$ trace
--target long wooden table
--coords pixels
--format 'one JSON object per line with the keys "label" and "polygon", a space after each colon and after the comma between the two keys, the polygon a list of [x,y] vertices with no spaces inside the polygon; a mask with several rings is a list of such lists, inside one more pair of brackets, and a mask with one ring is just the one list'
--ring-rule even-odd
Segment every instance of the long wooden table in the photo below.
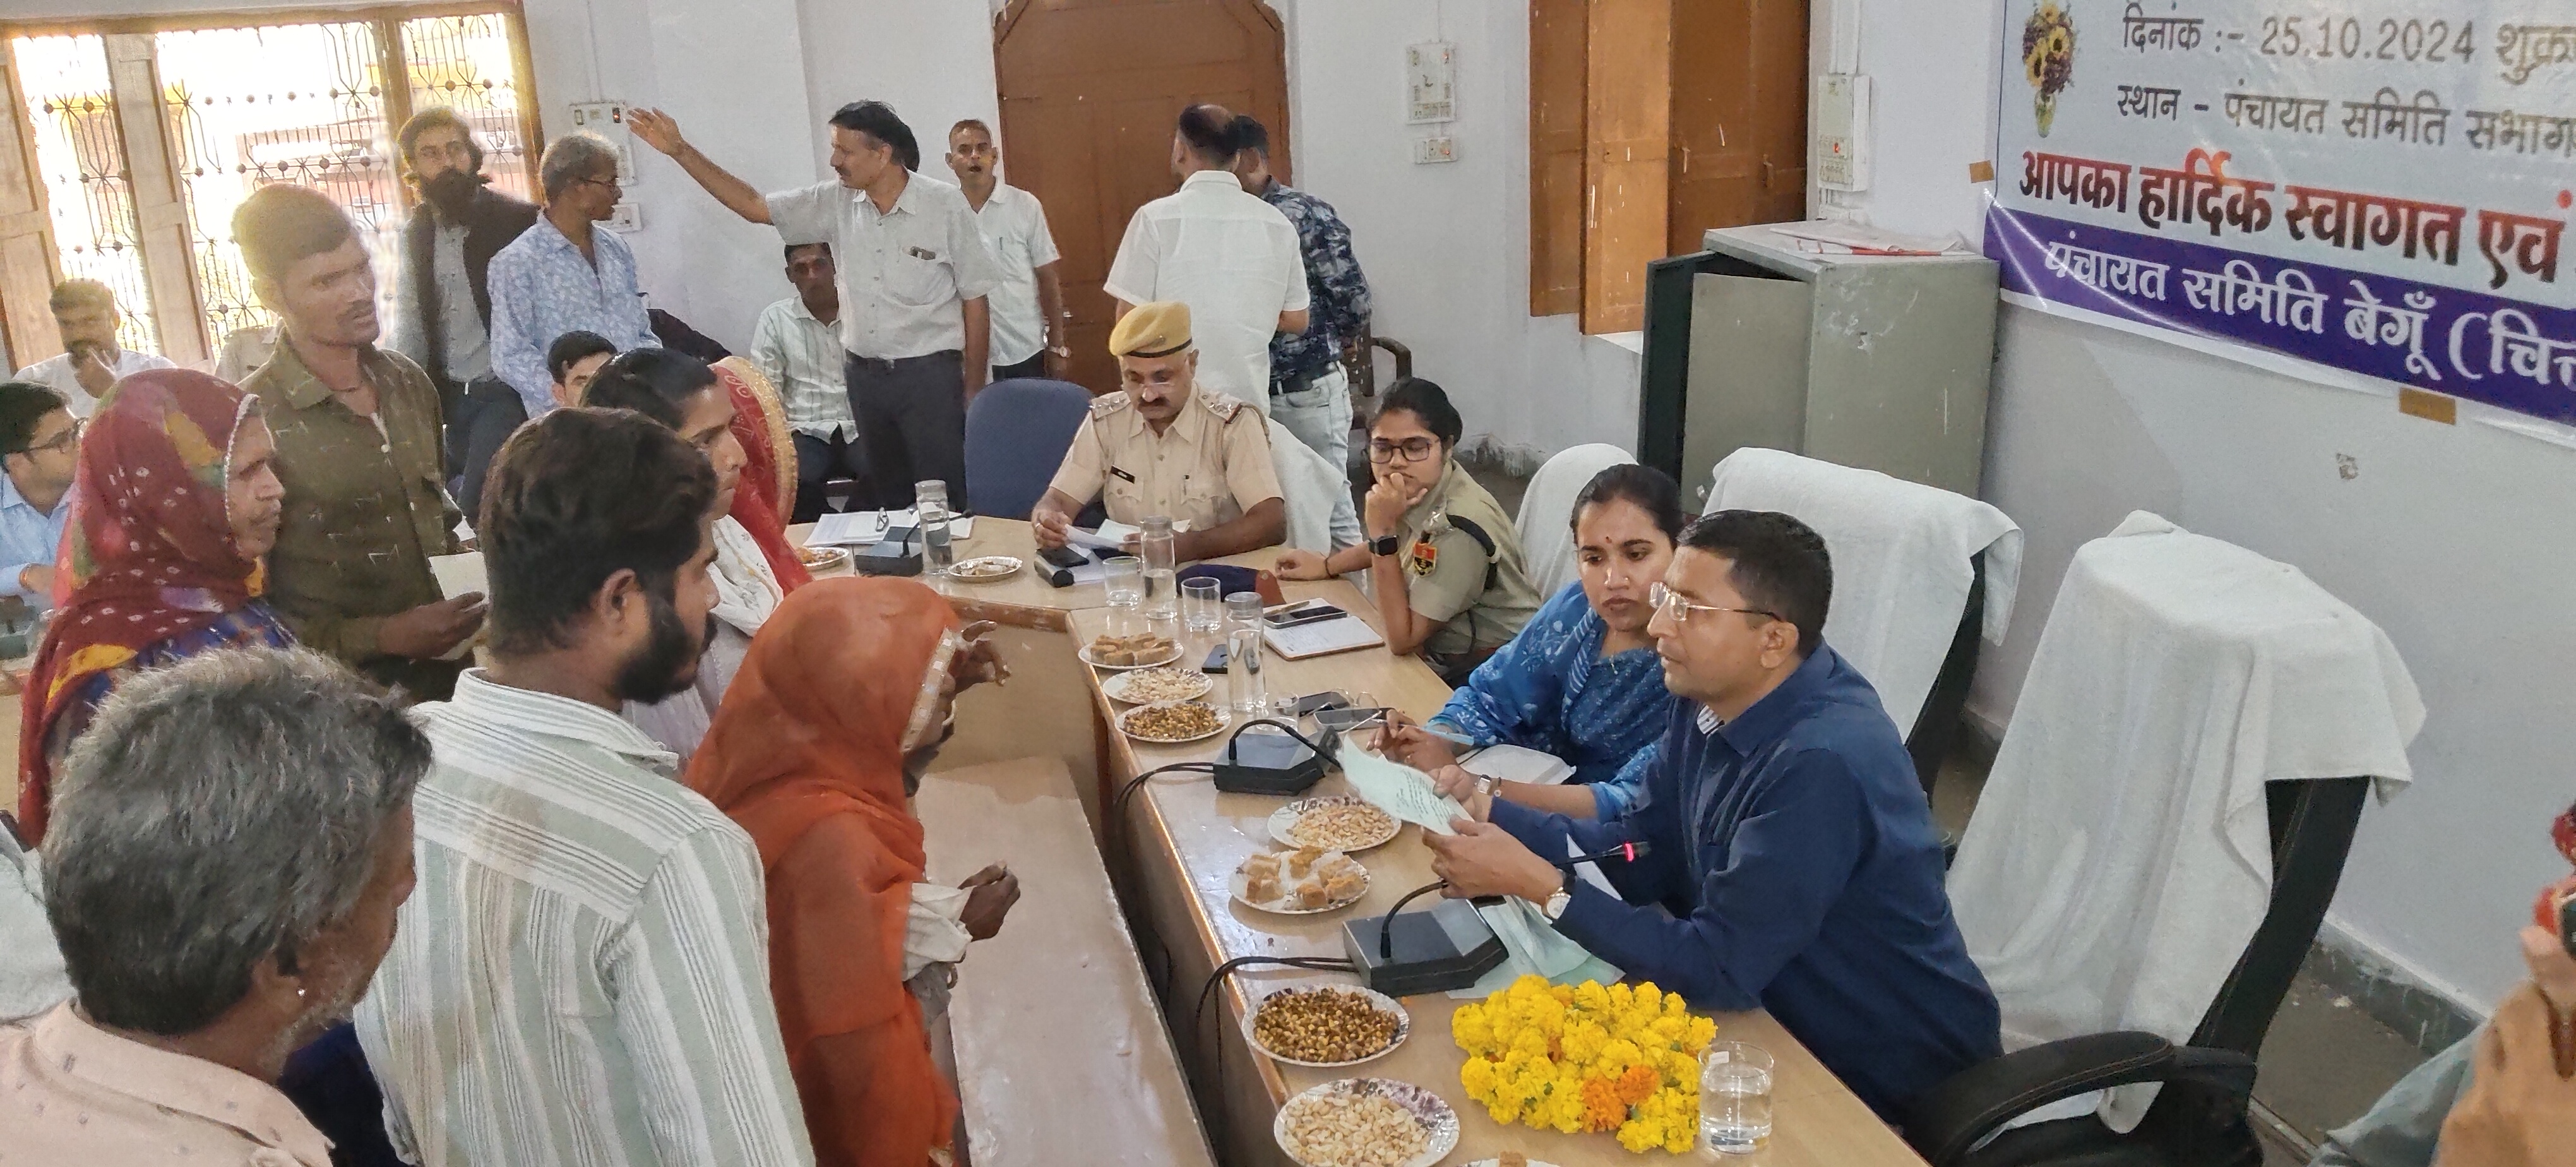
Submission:
{"label": "long wooden table", "polygon": [[[938,582],[938,587],[965,620],[990,620],[998,626],[994,636],[1014,676],[1002,687],[980,686],[960,696],[956,711],[958,731],[933,767],[934,771],[1012,760],[1043,751],[1063,759],[1096,831],[1102,828],[1099,728],[1089,705],[1090,670],[1075,656],[1079,643],[1069,634],[1073,612],[1106,608],[1105,588],[1096,583],[1057,588],[1040,579],[1032,527],[1024,520],[975,517],[972,537],[956,544],[957,560],[1008,554],[1028,565],[1011,577],[991,583]],[[1222,558],[1217,563],[1266,568],[1277,560],[1278,548]],[[801,544],[812,526],[790,527],[790,539]]]}
{"label": "long wooden table", "polygon": [[[1504,1127],[1467,1099],[1457,1077],[1466,1056],[1450,1037],[1449,1015],[1460,1001],[1441,994],[1408,998],[1411,1038],[1387,1057],[1343,1072],[1283,1066],[1251,1051],[1240,1028],[1248,1001],[1284,985],[1349,981],[1342,974],[1246,969],[1232,975],[1203,1023],[1189,1016],[1216,964],[1241,956],[1343,956],[1340,928],[1350,918],[1384,913],[1404,894],[1433,880],[1418,828],[1407,825],[1393,842],[1358,857],[1370,869],[1371,889],[1354,907],[1318,916],[1273,915],[1241,907],[1228,894],[1229,876],[1247,854],[1273,849],[1265,822],[1283,799],[1216,792],[1203,775],[1178,775],[1152,780],[1131,800],[1112,853],[1123,853],[1129,912],[1221,1158],[1233,1164],[1287,1164],[1270,1133],[1275,1112],[1296,1092],[1340,1076],[1373,1076],[1405,1080],[1438,1092],[1460,1113],[1460,1146],[1445,1162],[1463,1165],[1512,1149],[1560,1167],[1636,1163],[1611,1137]],[[1720,1015],[1720,1038],[1754,1042],[1776,1058],[1774,1136],[1761,1152],[1734,1161],[1764,1167],[1921,1167],[1921,1160],[1766,1012]],[[1265,668],[1272,697],[1336,689],[1427,718],[1450,692],[1421,662],[1379,648],[1301,661],[1271,660]],[[1183,746],[1145,744],[1108,733],[1101,768],[1118,783],[1160,765],[1215,758],[1224,736]],[[1321,597],[1376,622],[1373,607],[1347,582],[1286,584],[1289,599]],[[1079,642],[1106,630],[1109,613],[1088,609],[1071,614],[1071,634]],[[1107,719],[1120,708],[1099,690],[1100,675],[1085,668],[1096,715]],[[1346,780],[1334,772],[1310,793],[1346,793]]]}

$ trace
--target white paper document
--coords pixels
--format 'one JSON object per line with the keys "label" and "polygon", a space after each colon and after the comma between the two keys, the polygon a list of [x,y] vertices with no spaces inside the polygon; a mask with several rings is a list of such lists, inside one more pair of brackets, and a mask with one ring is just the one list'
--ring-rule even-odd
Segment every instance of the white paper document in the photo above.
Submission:
{"label": "white paper document", "polygon": [[[478,551],[430,557],[429,563],[443,599],[451,599],[470,593],[488,594],[487,574],[482,554]],[[442,660],[463,660],[481,640],[484,631],[480,630],[442,656]]]}
{"label": "white paper document", "polygon": [[1438,834],[1454,834],[1450,824],[1455,819],[1467,817],[1464,809],[1457,801],[1439,793],[1431,777],[1421,770],[1380,757],[1362,748],[1361,738],[1345,733],[1338,759],[1356,794],[1403,822],[1412,822]]}
{"label": "white paper document", "polygon": [[1460,762],[1461,766],[1472,773],[1504,780],[1545,785],[1561,784],[1574,776],[1574,768],[1562,759],[1542,751],[1506,744],[1498,744],[1478,750]]}
{"label": "white paper document", "polygon": [[1294,660],[1369,647],[1384,643],[1383,638],[1365,621],[1350,615],[1284,628],[1264,628],[1264,640],[1271,650],[1290,660]]}
{"label": "white paper document", "polygon": [[1127,536],[1142,533],[1140,528],[1105,518],[1095,532],[1077,527],[1068,529],[1068,542],[1076,546],[1098,549],[1117,554],[1124,554],[1124,541]]}
{"label": "white paper document", "polygon": [[[810,547],[847,546],[866,546],[880,541],[891,526],[917,524],[917,513],[913,508],[893,511],[867,510],[825,513],[814,525],[804,543]],[[950,519],[950,533],[952,541],[971,538],[974,516],[964,516]]]}

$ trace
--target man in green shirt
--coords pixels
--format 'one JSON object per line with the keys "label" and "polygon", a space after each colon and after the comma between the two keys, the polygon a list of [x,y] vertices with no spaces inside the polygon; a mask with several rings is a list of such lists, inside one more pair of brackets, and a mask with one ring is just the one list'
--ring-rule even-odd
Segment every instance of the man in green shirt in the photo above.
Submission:
{"label": "man in green shirt", "polygon": [[271,602],[300,640],[419,700],[445,700],[466,663],[458,650],[481,623],[485,605],[479,593],[442,600],[427,559],[461,550],[453,530],[461,517],[444,489],[440,399],[427,374],[405,356],[377,348],[376,280],[365,248],[342,209],[311,188],[276,183],[254,192],[234,214],[233,230],[261,301],[282,318],[274,357],[242,383],[265,403],[276,442],[276,470],[286,492],[281,530],[267,565]]}

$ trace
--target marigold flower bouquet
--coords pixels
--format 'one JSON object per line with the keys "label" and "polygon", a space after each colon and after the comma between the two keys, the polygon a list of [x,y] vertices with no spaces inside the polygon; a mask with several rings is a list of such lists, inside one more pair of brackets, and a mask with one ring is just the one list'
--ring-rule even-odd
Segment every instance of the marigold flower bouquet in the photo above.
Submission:
{"label": "marigold flower bouquet", "polygon": [[1452,1015],[1453,1040],[1470,1055],[1460,1071],[1461,1086],[1498,1122],[1571,1133],[1615,1131],[1622,1147],[1639,1154],[1658,1147],[1678,1156],[1694,1149],[1699,1113],[1698,1056],[1717,1033],[1714,1020],[1690,1014],[1681,998],[1648,984],[1553,986],[1538,976],[1523,976],[1505,990],[1457,1008]]}

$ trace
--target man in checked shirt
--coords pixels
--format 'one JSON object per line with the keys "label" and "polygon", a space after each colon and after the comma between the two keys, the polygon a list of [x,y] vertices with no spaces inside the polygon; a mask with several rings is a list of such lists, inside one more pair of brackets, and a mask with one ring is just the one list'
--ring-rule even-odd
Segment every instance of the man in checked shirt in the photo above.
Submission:
{"label": "man in checked shirt", "polygon": [[1336,467],[1346,467],[1353,412],[1344,365],[1368,330],[1371,307],[1370,290],[1353,251],[1349,229],[1328,203],[1278,181],[1269,170],[1269,140],[1265,126],[1247,114],[1236,119],[1235,135],[1244,145],[1233,167],[1244,187],[1283,213],[1298,233],[1310,294],[1309,327],[1301,334],[1275,336],[1271,343],[1271,416]]}

